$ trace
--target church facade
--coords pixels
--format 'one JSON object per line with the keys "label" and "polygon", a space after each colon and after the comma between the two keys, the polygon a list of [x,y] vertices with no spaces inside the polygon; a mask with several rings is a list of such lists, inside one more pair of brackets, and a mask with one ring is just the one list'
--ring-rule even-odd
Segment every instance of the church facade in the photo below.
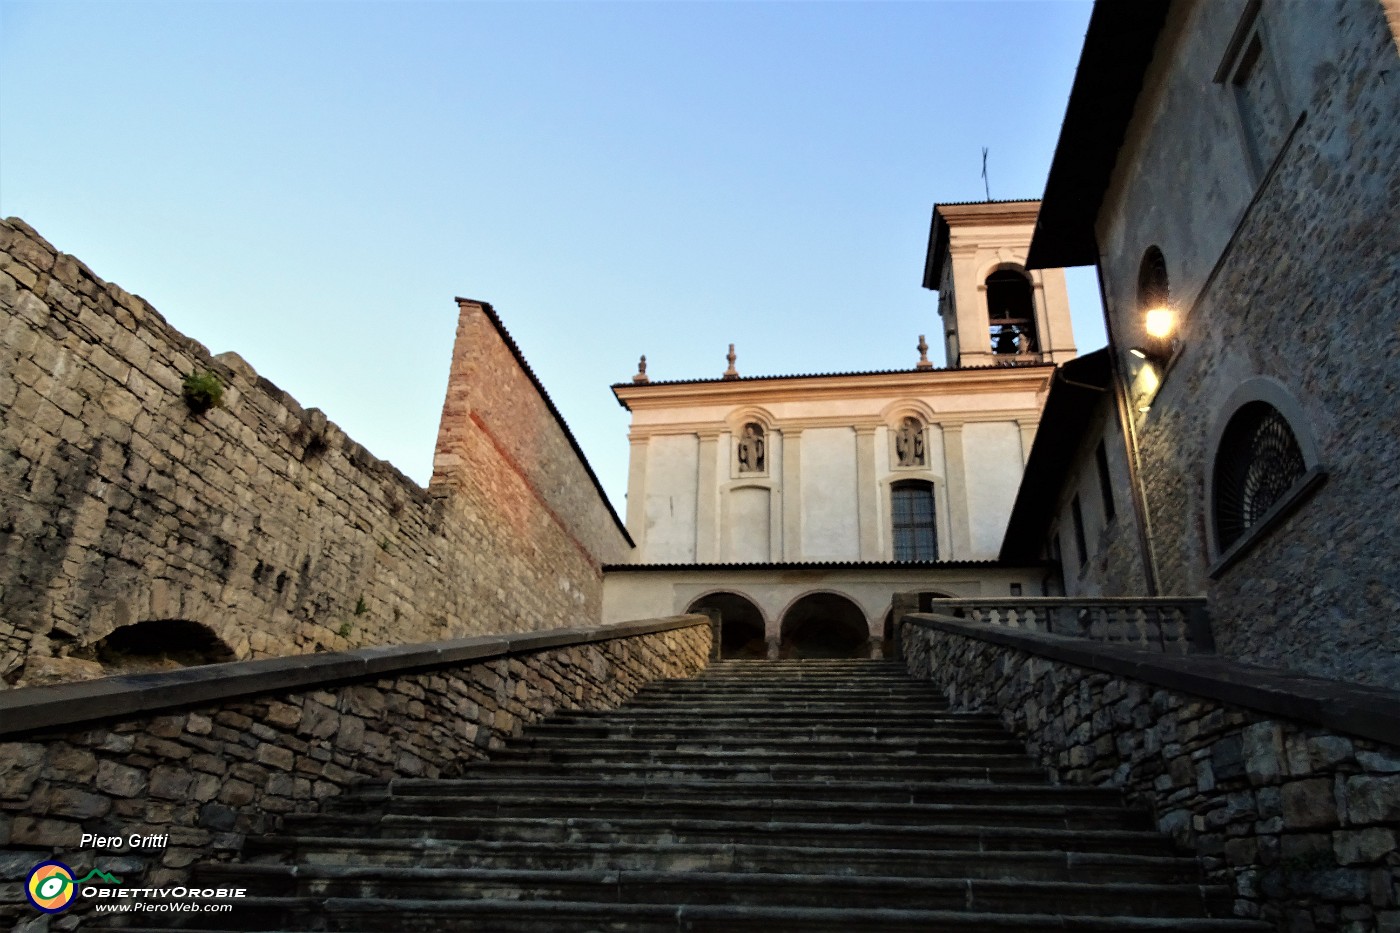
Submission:
{"label": "church facade", "polygon": [[[630,564],[609,567],[605,585],[605,620],[684,611],[731,591],[754,606],[770,649],[783,641],[783,621],[803,595],[827,594],[854,603],[870,639],[882,638],[896,577],[904,588],[928,584],[949,595],[1005,595],[1040,586],[1041,574],[999,566],[997,556],[1055,366],[1076,355],[1062,270],[1027,271],[1024,265],[1039,202],[1017,201],[935,207],[924,284],[940,293],[939,311],[949,367],[934,368],[921,335],[919,360],[907,369],[852,373],[740,376],[731,346],[728,371],[709,379],[653,381],[644,370],[612,390],[631,414],[627,528],[636,545]],[[723,578],[696,583],[697,575],[743,570],[745,583],[726,588]],[[775,588],[770,578],[785,575],[791,584]]]}

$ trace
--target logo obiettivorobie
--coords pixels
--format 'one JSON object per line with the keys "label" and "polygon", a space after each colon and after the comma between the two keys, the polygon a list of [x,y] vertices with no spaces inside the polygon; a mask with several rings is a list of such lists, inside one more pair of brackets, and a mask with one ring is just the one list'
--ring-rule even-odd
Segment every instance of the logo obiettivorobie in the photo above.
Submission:
{"label": "logo obiettivorobie", "polygon": [[68,908],[74,899],[78,886],[96,877],[109,884],[121,884],[120,879],[94,868],[83,878],[75,880],[72,870],[61,862],[48,861],[37,864],[29,873],[26,884],[26,895],[31,904],[38,910],[48,913],[58,913]]}

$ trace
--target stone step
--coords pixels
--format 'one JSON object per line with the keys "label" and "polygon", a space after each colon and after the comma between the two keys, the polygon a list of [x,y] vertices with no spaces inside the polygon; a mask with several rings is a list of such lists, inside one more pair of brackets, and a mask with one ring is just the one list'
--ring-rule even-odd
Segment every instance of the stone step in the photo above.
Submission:
{"label": "stone step", "polygon": [[[639,762],[614,760],[588,764],[588,773],[603,777],[655,780],[708,780],[728,782],[820,781],[825,782],[861,780],[975,781],[1021,783],[1044,779],[1045,770],[1028,764],[979,764],[972,760],[949,763],[931,762],[906,764],[843,762],[821,763],[787,763],[759,760],[752,762]],[[484,775],[501,776],[518,775],[561,776],[577,772],[579,765],[567,762],[493,760],[473,764],[473,770]]]}
{"label": "stone step", "polygon": [[776,713],[837,712],[847,716],[873,715],[879,718],[948,713],[947,705],[937,697],[898,697],[884,698],[862,695],[858,698],[824,697],[820,695],[795,695],[791,698],[760,701],[748,693],[725,696],[710,696],[703,699],[657,693],[646,696],[638,696],[627,702],[624,709],[629,711],[659,709],[684,709],[697,712],[734,710],[766,716]]}
{"label": "stone step", "polygon": [[[946,930],[958,933],[1047,933],[1269,933],[1275,928],[1263,922],[1237,919],[1163,918],[1128,916],[1088,916],[952,911],[916,911],[873,908],[847,909],[671,904],[616,904],[482,900],[463,902],[406,901],[390,899],[259,898],[240,901],[236,915],[243,923],[235,928],[221,919],[219,928],[197,927],[205,933],[240,933],[257,930],[315,929],[335,933],[404,930],[405,916],[411,916],[415,933],[723,933],[790,931],[794,933],[853,933],[878,930],[882,933],[927,933]],[[172,927],[125,927],[126,933],[155,933]]]}
{"label": "stone step", "polygon": [[1024,751],[987,752],[983,751],[930,753],[913,751],[891,752],[879,758],[880,765],[868,765],[872,758],[868,752],[847,750],[839,747],[813,746],[806,750],[786,749],[775,750],[763,747],[735,749],[640,747],[620,750],[613,748],[592,749],[579,747],[565,748],[546,747],[502,748],[492,753],[492,762],[498,766],[515,763],[532,763],[583,768],[616,763],[620,754],[626,754],[629,766],[720,767],[735,773],[798,767],[817,769],[842,768],[930,768],[938,771],[980,769],[999,772],[1031,767]]}
{"label": "stone step", "polygon": [[788,691],[803,688],[817,690],[882,689],[924,693],[935,696],[944,696],[943,692],[932,685],[896,675],[864,676],[835,675],[829,676],[805,676],[705,675],[685,682],[675,681],[659,681],[642,689],[655,690],[689,690],[697,693],[706,688],[721,689],[783,690]]}
{"label": "stone step", "polygon": [[875,903],[887,908],[1002,912],[1032,904],[1041,912],[1098,915],[1130,912],[1173,917],[1226,913],[1232,894],[1225,886],[1098,881],[1053,881],[815,874],[795,872],[720,872],[621,870],[554,871],[498,869],[312,865],[209,865],[202,867],[201,882],[211,886],[246,887],[250,895],[269,897],[439,899],[446,900],[475,898],[636,903],[694,903],[850,908]]}
{"label": "stone step", "polygon": [[825,800],[809,801],[747,796],[742,788],[730,789],[729,799],[687,799],[683,797],[663,797],[635,800],[624,797],[582,799],[525,794],[429,795],[384,798],[374,801],[354,797],[328,802],[322,812],[334,814],[449,816],[465,813],[494,817],[611,818],[665,818],[725,820],[731,821],[858,822],[864,824],[917,826],[960,825],[1135,829],[1150,829],[1146,814],[1111,806],[1013,805],[988,797],[980,804],[920,804]]}
{"label": "stone step", "polygon": [[483,930],[499,933],[591,931],[828,931],[1179,931],[1183,933],[1257,933],[1265,924],[1221,918],[1234,902],[1228,889],[1205,884],[1198,861],[1182,857],[1143,812],[1126,809],[1114,789],[1052,786],[993,714],[950,712],[938,690],[910,681],[895,661],[757,661],[715,662],[700,678],[650,684],[618,711],[557,713],[451,780],[404,779],[360,785],[316,814],[286,814],[280,835],[246,840],[242,863],[199,865],[195,876],[202,884],[247,886],[255,895],[215,922],[229,930]]}
{"label": "stone step", "polygon": [[1195,884],[1201,881],[1201,869],[1195,858],[1117,853],[997,850],[983,851],[770,845],[707,843],[644,844],[492,841],[449,841],[437,839],[368,839],[351,836],[270,836],[251,838],[244,852],[250,859],[300,865],[376,865],[406,867],[485,867],[526,869],[579,870],[793,871],[809,874],[890,874],[907,877],[984,878],[1047,880],[1097,880]]}
{"label": "stone step", "polygon": [[710,752],[744,754],[759,751],[770,753],[801,751],[810,753],[816,745],[824,752],[871,757],[882,755],[897,756],[955,754],[1014,754],[1025,758],[1024,747],[1006,734],[971,737],[834,737],[818,742],[804,734],[793,735],[779,734],[727,737],[716,735],[705,737],[597,736],[582,734],[563,734],[531,730],[529,734],[507,742],[504,749],[513,752],[540,751],[576,754],[587,753],[629,754],[662,751]]}
{"label": "stone step", "polygon": [[879,724],[829,724],[817,721],[791,726],[786,725],[754,724],[739,734],[709,722],[674,724],[646,722],[627,724],[589,718],[565,722],[553,721],[535,724],[516,741],[527,742],[553,738],[574,739],[591,741],[632,739],[661,742],[735,742],[751,740],[752,745],[768,741],[814,743],[873,742],[898,744],[912,742],[996,742],[1024,748],[1003,729],[983,725],[954,727],[926,727],[921,725]]}
{"label": "stone step", "polygon": [[1146,855],[1173,855],[1170,839],[1156,832],[1127,829],[1075,829],[965,824],[915,826],[862,823],[660,818],[525,817],[459,816],[396,814],[289,814],[283,818],[286,833],[301,836],[349,836],[358,838],[469,840],[606,843],[611,840],[630,844],[725,843],[828,847],[1001,850],[1028,851],[1118,852]]}
{"label": "stone step", "polygon": [[702,723],[709,726],[742,729],[750,727],[771,727],[805,728],[814,725],[866,727],[911,727],[981,730],[1002,728],[998,718],[989,715],[936,712],[914,715],[903,712],[895,714],[887,710],[860,710],[837,708],[822,710],[766,710],[761,713],[753,710],[701,710],[692,705],[672,708],[645,708],[628,706],[612,711],[559,710],[550,716],[549,723],[601,722],[617,726],[637,724],[669,724],[691,726]]}
{"label": "stone step", "polygon": [[[806,800],[881,802],[921,804],[980,804],[991,798],[1008,805],[1092,805],[1122,807],[1122,795],[1118,790],[1079,785],[1052,785],[1045,782],[989,785],[984,782],[899,782],[855,781],[838,784],[816,784],[809,782],[773,782],[761,788],[768,798],[787,801]],[[620,797],[634,802],[653,798],[734,800],[736,792],[725,784],[711,781],[678,781],[652,782],[621,779],[607,780],[586,776],[489,778],[472,774],[456,779],[399,779],[383,784],[362,784],[341,800],[365,799],[371,807],[386,798],[465,794],[470,795],[536,794],[564,796],[569,798]]]}
{"label": "stone step", "polygon": [[620,709],[615,718],[596,716],[556,716],[530,727],[521,738],[572,735],[587,738],[674,738],[678,740],[715,738],[729,742],[739,738],[815,741],[839,741],[848,738],[871,741],[896,740],[954,740],[1015,741],[1004,728],[977,721],[937,721],[927,724],[917,720],[912,723],[862,723],[855,721],[840,723],[816,719],[777,723],[754,719],[701,719],[646,717],[628,720]]}

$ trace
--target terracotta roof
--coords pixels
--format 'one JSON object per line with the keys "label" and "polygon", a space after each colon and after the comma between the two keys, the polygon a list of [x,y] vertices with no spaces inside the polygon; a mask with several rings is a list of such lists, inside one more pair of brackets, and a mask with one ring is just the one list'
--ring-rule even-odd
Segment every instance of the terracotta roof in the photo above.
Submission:
{"label": "terracotta roof", "polygon": [[[645,383],[619,382],[611,385],[611,389],[645,389],[649,386],[667,386],[757,382],[791,379],[806,379],[896,375],[1042,368],[1056,365],[1048,362],[1007,365],[994,364],[977,366],[894,369],[863,371],[742,376],[736,379],[717,377],[695,379],[653,380]],[[626,405],[619,398],[619,404]]]}
{"label": "terracotta roof", "polygon": [[1027,566],[1043,566],[1046,562],[1038,560],[1014,564],[999,560],[901,561],[870,561],[849,560],[845,561],[802,561],[780,562],[604,564],[604,572],[623,571],[658,572],[689,571],[711,571],[824,570],[854,569],[893,570],[999,568],[1012,569]]}

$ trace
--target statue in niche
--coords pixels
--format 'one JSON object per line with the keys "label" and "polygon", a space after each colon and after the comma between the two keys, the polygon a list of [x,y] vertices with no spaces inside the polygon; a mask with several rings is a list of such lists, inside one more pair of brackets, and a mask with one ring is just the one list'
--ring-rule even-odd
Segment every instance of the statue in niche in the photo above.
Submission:
{"label": "statue in niche", "polygon": [[744,425],[738,445],[739,472],[763,472],[766,467],[766,459],[765,440],[763,427],[756,423],[749,423]]}
{"label": "statue in niche", "polygon": [[925,446],[923,425],[916,417],[906,417],[896,433],[895,443],[898,466],[925,466]]}

